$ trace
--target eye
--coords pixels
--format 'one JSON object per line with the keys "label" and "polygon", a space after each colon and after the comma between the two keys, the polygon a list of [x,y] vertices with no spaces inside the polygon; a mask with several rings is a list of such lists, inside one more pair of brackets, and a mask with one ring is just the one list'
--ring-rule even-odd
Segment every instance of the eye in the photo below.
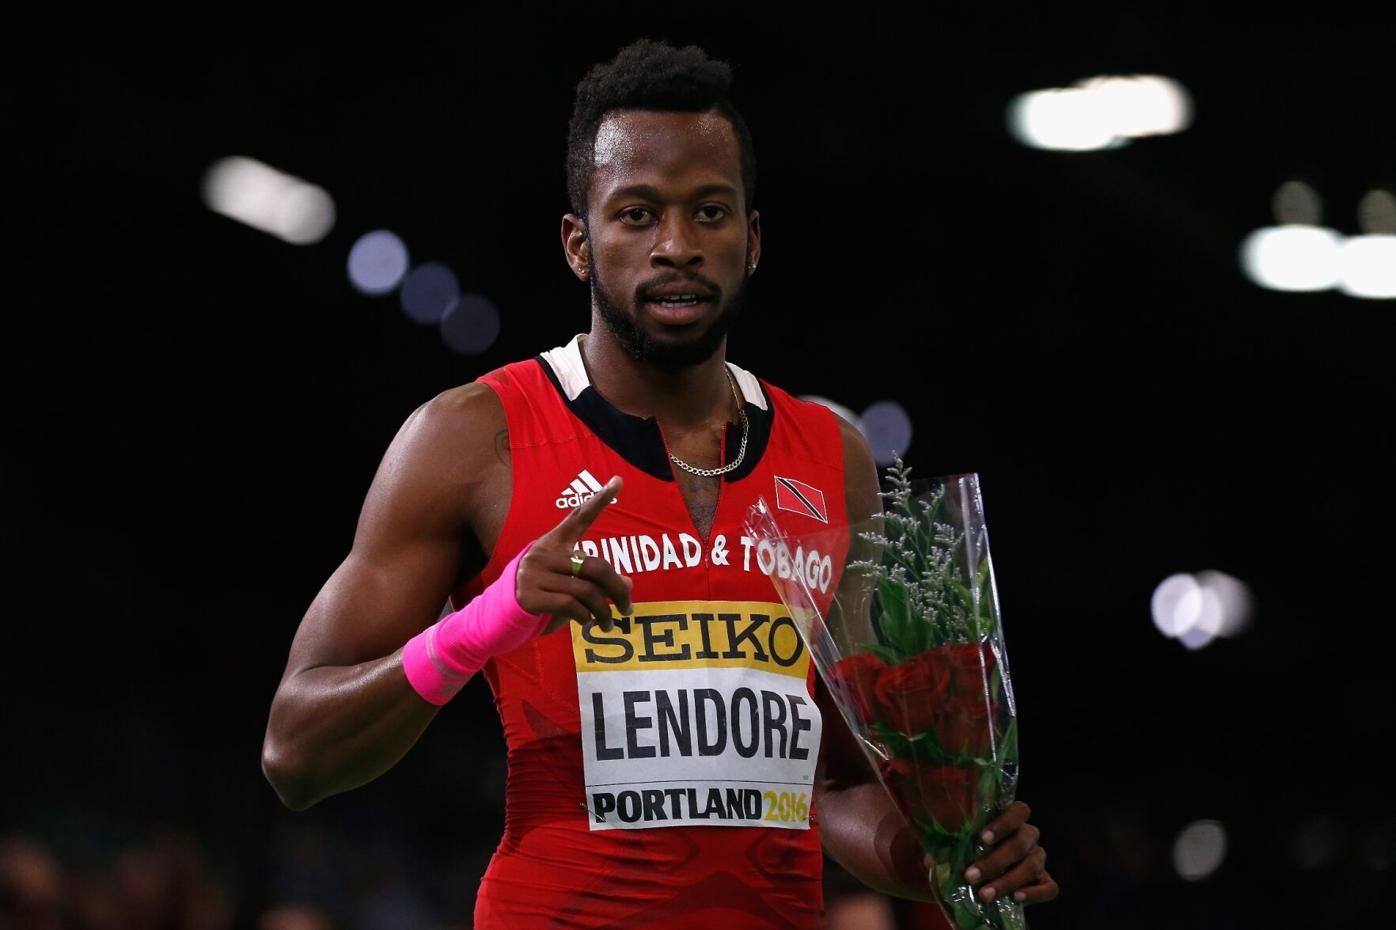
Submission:
{"label": "eye", "polygon": [[[727,209],[721,205],[713,204],[706,204],[699,209],[706,214],[708,219],[713,220],[720,219],[728,213]],[[706,211],[717,211],[714,213],[706,213]]]}
{"label": "eye", "polygon": [[[623,223],[626,217],[634,217],[636,213],[643,215],[650,212],[647,208],[635,206],[622,210],[620,216]],[[636,225],[633,223],[627,223],[627,225]]]}

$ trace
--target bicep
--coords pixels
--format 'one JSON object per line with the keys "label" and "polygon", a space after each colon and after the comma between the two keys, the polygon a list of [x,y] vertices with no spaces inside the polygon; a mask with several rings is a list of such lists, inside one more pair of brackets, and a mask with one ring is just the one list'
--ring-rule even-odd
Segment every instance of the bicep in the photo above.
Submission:
{"label": "bicep", "polygon": [[[881,513],[880,486],[875,462],[866,440],[857,428],[839,417],[843,446],[846,508],[850,527],[849,560],[867,558],[874,555],[868,544],[857,536],[858,530],[873,526],[868,521]],[[822,678],[818,678],[816,684],[816,700],[823,716],[825,738],[821,740],[817,780],[826,787],[839,787],[873,780],[875,776],[856,737],[839,711]],[[855,615],[841,617],[839,621],[860,628],[869,624],[870,594],[865,577],[857,573],[845,571],[841,574],[837,596],[838,609]]]}
{"label": "bicep", "polygon": [[404,423],[381,461],[362,508],[351,552],[321,588],[295,634],[284,678],[314,666],[350,666],[389,655],[437,618],[459,570],[472,487],[482,478],[477,471],[485,466],[470,454],[472,436],[479,437],[488,424],[467,417],[469,406],[458,397],[443,401],[444,394],[415,411]]}

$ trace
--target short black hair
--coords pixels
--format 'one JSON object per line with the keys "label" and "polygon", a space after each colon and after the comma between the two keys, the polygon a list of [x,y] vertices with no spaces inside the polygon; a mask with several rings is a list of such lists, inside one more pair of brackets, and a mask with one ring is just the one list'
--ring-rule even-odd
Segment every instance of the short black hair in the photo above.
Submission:
{"label": "short black hair", "polygon": [[733,69],[728,63],[712,59],[695,44],[680,48],[644,37],[621,49],[610,63],[594,65],[576,86],[573,114],[569,124],[566,161],[567,191],[572,212],[586,220],[587,197],[594,169],[594,146],[597,130],[606,113],[615,109],[698,112],[714,108],[732,124],[740,150],[740,166],[747,210],[752,210],[756,186],[755,150],[747,125],[727,95],[733,82]]}

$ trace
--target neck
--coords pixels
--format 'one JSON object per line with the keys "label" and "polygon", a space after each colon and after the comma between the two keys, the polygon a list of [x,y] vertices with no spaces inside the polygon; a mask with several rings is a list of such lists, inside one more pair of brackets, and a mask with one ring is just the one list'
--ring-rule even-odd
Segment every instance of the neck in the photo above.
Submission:
{"label": "neck", "polygon": [[710,358],[696,365],[677,370],[662,370],[631,357],[603,325],[594,322],[590,333],[581,339],[581,355],[591,383],[608,402],[625,413],[643,418],[654,417],[661,426],[684,430],[700,428],[716,420],[737,422],[739,418],[725,363],[725,341]]}

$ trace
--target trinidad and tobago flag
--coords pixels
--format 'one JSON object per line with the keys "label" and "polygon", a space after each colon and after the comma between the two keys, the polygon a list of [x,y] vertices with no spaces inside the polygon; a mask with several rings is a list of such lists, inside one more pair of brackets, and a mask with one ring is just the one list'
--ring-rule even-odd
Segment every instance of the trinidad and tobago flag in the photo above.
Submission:
{"label": "trinidad and tobago flag", "polygon": [[824,495],[822,491],[812,486],[794,479],[775,475],[776,508],[796,513],[828,523],[828,513]]}

